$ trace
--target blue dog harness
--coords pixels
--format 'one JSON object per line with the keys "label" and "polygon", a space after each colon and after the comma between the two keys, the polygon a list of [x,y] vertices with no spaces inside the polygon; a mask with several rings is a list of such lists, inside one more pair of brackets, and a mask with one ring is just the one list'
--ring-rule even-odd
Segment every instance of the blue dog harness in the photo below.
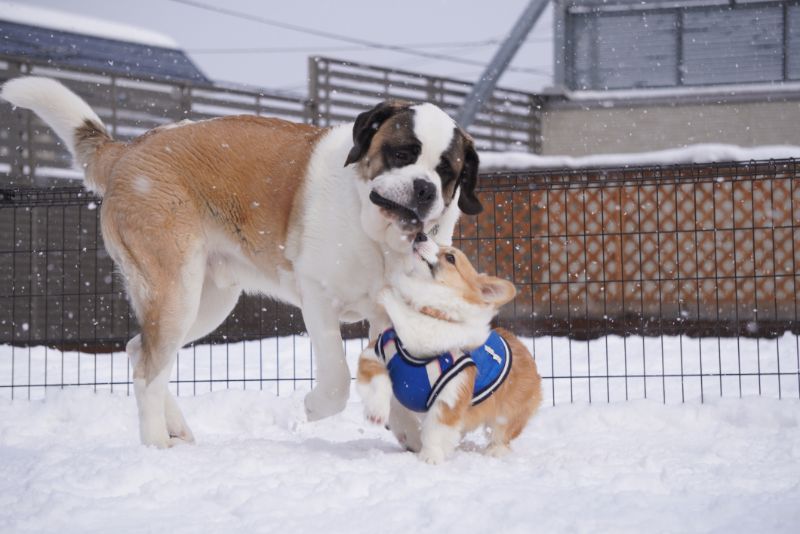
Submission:
{"label": "blue dog harness", "polygon": [[449,352],[430,358],[420,359],[409,354],[404,348],[394,329],[390,328],[380,335],[375,345],[375,353],[386,365],[392,385],[394,395],[402,405],[413,411],[424,412],[428,411],[446,384],[467,367],[476,366],[477,372],[473,394],[472,405],[476,405],[490,396],[504,381],[508,375],[511,365],[512,353],[507,343],[496,331],[492,330],[487,340],[477,348],[456,358]]}

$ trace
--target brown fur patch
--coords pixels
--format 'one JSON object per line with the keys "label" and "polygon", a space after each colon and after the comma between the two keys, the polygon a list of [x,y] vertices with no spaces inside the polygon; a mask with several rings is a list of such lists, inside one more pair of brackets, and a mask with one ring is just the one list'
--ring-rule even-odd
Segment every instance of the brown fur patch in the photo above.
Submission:
{"label": "brown fur patch", "polygon": [[456,127],[450,144],[441,157],[448,162],[453,174],[450,180],[445,183],[445,177],[442,175],[442,194],[446,205],[449,205],[455,192],[455,189],[459,182],[459,177],[464,167],[465,161],[465,152],[471,144],[471,138],[458,127]]}
{"label": "brown fur patch", "polygon": [[401,109],[383,123],[373,137],[366,156],[361,162],[363,176],[370,181],[387,170],[383,154],[384,147],[405,146],[419,143],[413,132],[413,111],[407,108]]}
{"label": "brown fur patch", "polygon": [[85,171],[86,179],[90,188],[102,196],[105,191],[107,183],[108,174],[100,173],[95,167],[96,156],[100,150],[113,141],[103,126],[87,118],[82,125],[76,128],[74,133],[76,157],[77,162]]}
{"label": "brown fur patch", "polygon": [[541,404],[542,400],[541,378],[534,360],[527,348],[511,332],[498,327],[497,332],[508,342],[513,356],[512,365],[508,376],[503,384],[487,399],[478,405],[470,407],[465,413],[463,423],[466,432],[484,424],[488,425],[493,430],[492,443],[507,445],[519,435]]}
{"label": "brown fur patch", "polygon": [[[101,215],[101,224],[107,248],[127,279],[132,303],[142,326],[143,366],[149,379],[159,370],[172,347],[185,332],[182,304],[188,298],[182,280],[185,268],[206,261],[203,255],[208,253],[209,236],[219,235],[236,244],[263,275],[276,279],[280,268],[290,268],[284,254],[288,228],[300,208],[298,198],[303,186],[309,159],[325,129],[276,119],[241,116],[221,118],[152,131],[128,143],[98,143],[87,170],[87,178],[103,184],[105,192]],[[88,127],[79,134],[88,151],[102,136],[102,132]]]}
{"label": "brown fur patch", "polygon": [[384,365],[380,362],[374,359],[360,358],[358,362],[357,381],[363,384],[368,384],[374,377],[382,375],[386,375],[387,371]]}
{"label": "brown fur patch", "polygon": [[[246,254],[269,274],[274,274],[277,258],[282,258],[290,219],[296,204],[296,195],[301,190],[308,163],[314,147],[325,130],[314,126],[292,123],[278,119],[249,116],[220,118],[151,132],[134,141],[121,152],[98,155],[98,166],[112,169],[106,202],[119,198],[120,202],[109,224],[126,224],[134,220],[163,221],[172,217],[189,217],[197,227],[220,231],[239,243]],[[103,165],[110,157],[115,160],[113,165]],[[140,225],[130,225],[134,232]]]}
{"label": "brown fur patch", "polygon": [[449,322],[455,322],[452,318],[443,311],[429,306],[423,306],[419,311],[423,314],[436,319]]}

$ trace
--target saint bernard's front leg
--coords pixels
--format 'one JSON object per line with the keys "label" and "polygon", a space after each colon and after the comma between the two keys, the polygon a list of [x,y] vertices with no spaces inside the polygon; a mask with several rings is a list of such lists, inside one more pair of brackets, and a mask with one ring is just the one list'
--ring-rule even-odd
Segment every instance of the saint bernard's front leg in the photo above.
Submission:
{"label": "saint bernard's front leg", "polygon": [[308,420],[313,421],[334,415],[343,410],[349,397],[350,385],[350,375],[345,356],[341,334],[338,312],[324,293],[322,286],[318,282],[304,277],[300,282],[303,318],[312,343],[315,358],[316,386],[305,398],[305,407]]}

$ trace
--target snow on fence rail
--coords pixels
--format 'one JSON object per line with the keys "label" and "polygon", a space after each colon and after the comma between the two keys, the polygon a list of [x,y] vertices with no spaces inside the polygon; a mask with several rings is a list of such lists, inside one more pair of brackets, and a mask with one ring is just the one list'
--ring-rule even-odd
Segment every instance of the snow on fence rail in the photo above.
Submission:
{"label": "snow on fence rail", "polygon": [[[551,403],[652,397],[671,402],[708,396],[800,396],[800,349],[797,292],[800,276],[800,161],[780,161],[610,169],[556,170],[482,175],[478,189],[486,210],[476,218],[463,217],[454,239],[480,269],[515,281],[520,295],[501,314],[498,321],[523,336],[537,359]],[[0,397],[37,397],[51,388],[74,386],[130,391],[130,377],[123,344],[137,331],[121,284],[103,247],[98,222],[100,200],[75,187],[0,189]],[[261,297],[245,296],[218,331],[181,351],[172,386],[180,395],[224,388],[268,388],[278,393],[309,388],[313,380],[313,355],[298,310]],[[347,356],[353,362],[363,346],[364,325],[345,326]]]}

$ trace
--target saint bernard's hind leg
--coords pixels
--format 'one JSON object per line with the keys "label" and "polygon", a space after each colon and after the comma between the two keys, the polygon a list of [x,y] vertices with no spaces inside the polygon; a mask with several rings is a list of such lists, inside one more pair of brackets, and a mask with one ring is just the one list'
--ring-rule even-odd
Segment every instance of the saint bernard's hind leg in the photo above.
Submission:
{"label": "saint bernard's hind leg", "polygon": [[306,279],[300,281],[303,318],[312,343],[315,359],[316,375],[317,383],[313,390],[306,395],[305,400],[306,415],[310,422],[340,413],[345,407],[349,396],[351,379],[345,356],[338,314],[329,300],[323,294],[323,289],[318,282]]}
{"label": "saint bernard's hind leg", "polygon": [[[205,265],[205,253],[197,247],[192,251],[180,250],[176,242],[163,241],[155,248],[136,247],[141,255],[122,267],[128,281],[129,293],[143,332],[130,341],[127,347],[133,367],[133,380],[139,415],[141,442],[162,448],[193,439],[168,389],[168,384],[177,353],[196,318],[202,290]],[[166,418],[170,411],[170,426]]]}
{"label": "saint bernard's hind leg", "polygon": [[[213,279],[206,273],[196,318],[183,341],[183,345],[204,337],[216,329],[225,319],[236,305],[242,289],[237,285],[222,288],[218,287]],[[165,411],[167,428],[170,438],[175,438],[188,443],[194,443],[193,434],[177,404],[175,397],[171,392],[167,391],[165,401]]]}

